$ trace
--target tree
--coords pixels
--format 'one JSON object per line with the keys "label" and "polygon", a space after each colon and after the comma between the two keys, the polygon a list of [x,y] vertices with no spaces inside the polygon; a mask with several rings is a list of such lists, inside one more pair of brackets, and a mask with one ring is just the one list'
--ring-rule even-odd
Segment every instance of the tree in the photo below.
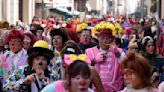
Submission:
{"label": "tree", "polygon": [[152,4],[150,10],[152,13],[158,12],[157,11],[157,1],[155,0],[151,0]]}

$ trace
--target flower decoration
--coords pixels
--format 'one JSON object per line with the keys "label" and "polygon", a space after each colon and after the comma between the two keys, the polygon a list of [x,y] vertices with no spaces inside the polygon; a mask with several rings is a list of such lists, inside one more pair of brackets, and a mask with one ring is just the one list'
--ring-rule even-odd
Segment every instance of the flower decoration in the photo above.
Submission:
{"label": "flower decoration", "polygon": [[98,24],[92,29],[92,33],[95,34],[99,33],[101,29],[111,29],[112,30],[112,34],[115,34],[114,30],[115,32],[115,27],[112,23],[103,21]]}
{"label": "flower decoration", "polygon": [[83,29],[89,26],[87,25],[89,24],[83,23],[82,23],[78,25],[76,29],[76,32],[81,32],[82,30]]}

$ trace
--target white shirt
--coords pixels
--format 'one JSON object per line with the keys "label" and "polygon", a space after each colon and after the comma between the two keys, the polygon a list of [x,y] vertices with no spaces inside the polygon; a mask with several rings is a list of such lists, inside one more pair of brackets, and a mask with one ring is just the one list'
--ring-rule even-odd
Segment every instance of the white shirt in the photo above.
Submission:
{"label": "white shirt", "polygon": [[12,59],[13,57],[13,62],[12,63],[15,67],[16,69],[18,67],[18,63],[20,63],[22,61],[20,60],[22,56],[24,53],[25,52],[26,54],[26,50],[24,49],[23,49],[16,54],[11,51],[10,52]]}

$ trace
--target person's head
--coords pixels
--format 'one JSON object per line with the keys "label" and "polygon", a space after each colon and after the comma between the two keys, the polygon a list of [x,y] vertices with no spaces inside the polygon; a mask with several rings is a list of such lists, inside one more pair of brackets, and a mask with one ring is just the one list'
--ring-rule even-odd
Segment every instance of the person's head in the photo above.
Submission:
{"label": "person's head", "polygon": [[67,88],[74,92],[78,92],[85,91],[83,92],[87,91],[91,81],[91,74],[88,64],[83,61],[79,60],[77,60],[75,61],[67,67],[65,74],[66,83],[65,84]]}
{"label": "person's head", "polygon": [[152,86],[151,81],[151,69],[149,65],[147,60],[142,56],[134,52],[127,52],[126,57],[122,62],[121,65],[122,69],[124,72],[124,81],[126,85],[126,86],[131,87],[137,89],[145,88],[146,87],[150,87]]}
{"label": "person's head", "polygon": [[11,31],[10,31],[7,37],[8,43],[9,41],[9,46],[10,50],[14,53],[18,53],[22,48],[23,46],[23,42],[24,36],[22,32],[18,30],[13,30]]}
{"label": "person's head", "polygon": [[0,51],[3,49],[4,45],[8,44],[7,43],[7,39],[8,31],[6,30],[0,30],[0,44],[1,42],[0,47]]}
{"label": "person's head", "polygon": [[36,40],[33,34],[28,32],[24,33],[23,47],[27,50],[32,47]]}
{"label": "person's head", "polygon": [[80,43],[85,44],[83,45],[87,45],[91,43],[91,38],[92,38],[91,34],[91,30],[89,29],[83,29],[80,37]]}
{"label": "person's head", "polygon": [[68,30],[66,31],[70,39],[78,43],[79,43],[80,40],[76,32],[71,30]]}
{"label": "person's head", "polygon": [[28,49],[27,51],[28,57],[27,61],[28,65],[32,67],[34,70],[39,69],[45,70],[47,67],[47,66],[50,62],[50,61],[54,56],[53,52],[50,50],[49,51],[48,44],[48,43],[42,40],[40,40],[36,42],[35,43],[32,48]]}
{"label": "person's head", "polygon": [[98,34],[97,35],[99,42],[99,47],[103,49],[108,49],[109,47],[112,43],[114,39],[114,36],[112,34],[112,30],[110,29],[104,29],[100,30],[100,33]]}
{"label": "person's head", "polygon": [[31,31],[34,35],[35,33],[35,31],[38,25],[32,24],[30,24],[30,33]]}
{"label": "person's head", "polygon": [[44,28],[39,25],[37,27],[36,25],[35,34],[37,36],[42,36],[43,31],[44,33]]}
{"label": "person's head", "polygon": [[142,39],[141,48],[143,51],[150,55],[153,54],[154,54],[155,50],[155,44],[153,38],[149,37],[151,36],[147,36]]}
{"label": "person's head", "polygon": [[130,39],[130,37],[132,33],[132,29],[128,27],[124,29],[125,32],[124,33],[127,38]]}
{"label": "person's head", "polygon": [[46,57],[45,53],[44,53],[40,51],[38,52],[34,52],[30,54],[27,60],[29,66],[30,66],[35,70],[39,69],[44,70],[46,69],[50,61],[50,59],[46,58]]}
{"label": "person's head", "polygon": [[54,29],[50,31],[50,35],[52,39],[52,46],[57,49],[60,48],[62,48],[64,44],[68,39],[68,35],[66,34],[65,30],[61,29]]}
{"label": "person's head", "polygon": [[64,54],[74,54],[79,55],[77,54],[82,54],[82,50],[81,52],[79,45],[78,47],[78,44],[71,40],[68,40],[64,45],[64,46],[61,52],[62,60],[63,58],[62,65],[64,69],[65,67],[66,69],[67,65],[64,61]]}
{"label": "person's head", "polygon": [[136,39],[132,39],[129,43],[128,47],[128,51],[140,52],[139,51],[139,47]]}

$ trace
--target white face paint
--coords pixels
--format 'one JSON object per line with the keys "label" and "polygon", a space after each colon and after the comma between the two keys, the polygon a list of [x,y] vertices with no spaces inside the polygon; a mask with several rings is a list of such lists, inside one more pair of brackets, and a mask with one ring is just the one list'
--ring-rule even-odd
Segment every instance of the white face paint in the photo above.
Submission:
{"label": "white face paint", "polygon": [[86,76],[83,76],[79,74],[80,75],[77,75],[73,78],[71,78],[71,89],[75,92],[88,92],[88,90],[90,83],[91,80],[90,77]]}

